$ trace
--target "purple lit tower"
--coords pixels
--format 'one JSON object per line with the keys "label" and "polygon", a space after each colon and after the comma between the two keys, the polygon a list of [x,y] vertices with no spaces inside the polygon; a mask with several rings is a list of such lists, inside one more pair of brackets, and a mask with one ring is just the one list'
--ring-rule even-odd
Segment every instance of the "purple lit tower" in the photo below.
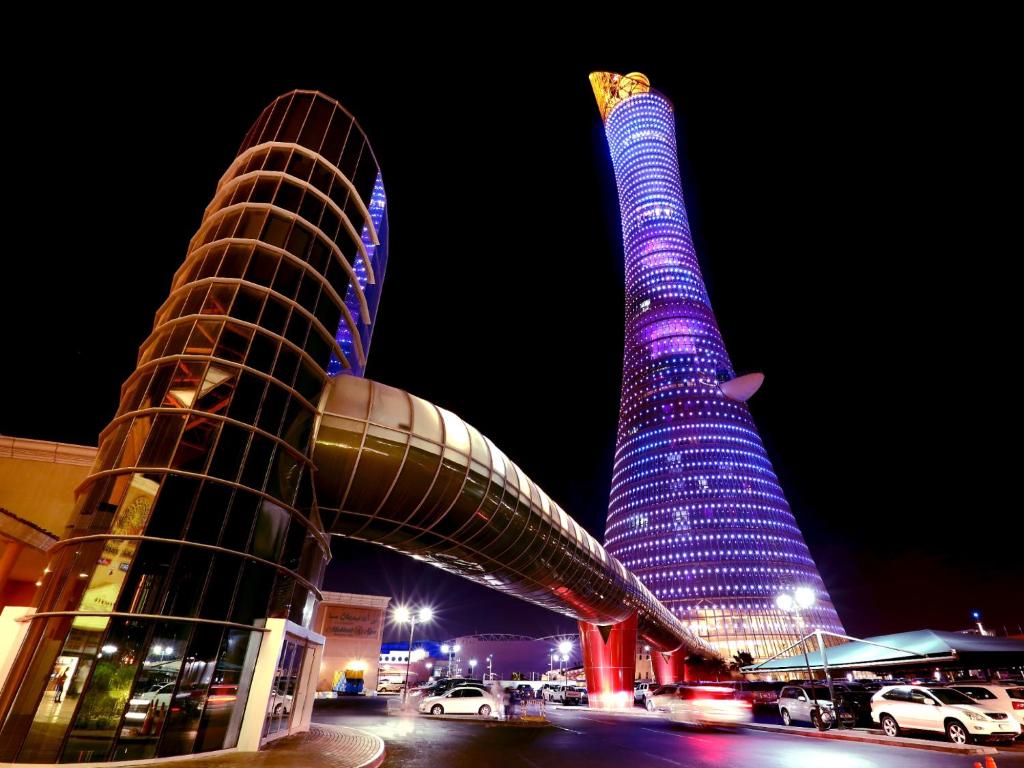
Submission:
{"label": "purple lit tower", "polygon": [[[618,187],[625,258],[625,344],[621,404],[605,543],[609,552],[624,562],[675,615],[729,658],[742,650],[761,660],[782,651],[814,628],[843,633],[841,623],[778,482],[746,403],[764,378],[759,373],[736,378],[713,313],[694,249],[680,182],[672,102],[652,88],[643,74],[594,73],[590,77],[604,123]],[[815,604],[797,613],[784,613],[775,606],[778,594],[804,588],[814,591]]]}

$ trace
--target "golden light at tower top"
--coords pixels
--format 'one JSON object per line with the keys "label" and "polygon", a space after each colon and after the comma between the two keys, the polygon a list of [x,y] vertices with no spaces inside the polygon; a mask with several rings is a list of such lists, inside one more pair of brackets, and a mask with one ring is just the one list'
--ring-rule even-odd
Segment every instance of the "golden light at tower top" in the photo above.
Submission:
{"label": "golden light at tower top", "polygon": [[634,95],[651,91],[650,80],[641,72],[632,72],[625,75],[609,72],[592,72],[589,77],[598,105],[599,110],[603,120],[607,120],[608,116],[617,105]]}

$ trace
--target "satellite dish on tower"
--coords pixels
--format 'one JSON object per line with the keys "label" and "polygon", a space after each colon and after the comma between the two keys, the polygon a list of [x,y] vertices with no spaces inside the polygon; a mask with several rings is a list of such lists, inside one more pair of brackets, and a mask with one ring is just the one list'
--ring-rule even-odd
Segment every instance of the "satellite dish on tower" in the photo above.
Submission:
{"label": "satellite dish on tower", "polygon": [[765,377],[763,373],[757,372],[737,377],[719,384],[719,388],[726,397],[735,401],[744,402],[748,401],[759,389],[762,385]]}

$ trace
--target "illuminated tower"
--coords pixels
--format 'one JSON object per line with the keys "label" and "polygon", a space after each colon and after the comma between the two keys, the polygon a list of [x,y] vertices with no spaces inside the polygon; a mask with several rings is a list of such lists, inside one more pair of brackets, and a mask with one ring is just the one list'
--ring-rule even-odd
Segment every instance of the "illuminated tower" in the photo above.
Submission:
{"label": "illuminated tower", "polygon": [[[258,656],[273,651],[267,621],[285,621],[309,629],[330,547],[314,498],[312,440],[318,405],[332,373],[362,374],[386,263],[387,217],[379,167],[359,123],[334,100],[318,92],[294,91],[275,99],[259,116],[223,177],[140,350],[136,369],[123,384],[118,412],[100,435],[96,463],[79,489],[71,528],[53,549],[23,644],[0,695],[0,762],[45,763],[159,758],[236,747]],[[277,658],[285,678],[303,665],[308,650],[288,641]],[[267,735],[281,728],[281,713],[252,697]],[[53,690],[56,679],[64,679],[66,693],[57,706]]]}
{"label": "illuminated tower", "polygon": [[[618,188],[625,260],[625,344],[620,414],[606,534],[606,548],[632,570],[670,610],[727,658],[742,650],[763,659],[783,650],[803,635],[801,625],[842,633],[839,619],[781,489],[745,401],[760,385],[760,373],[736,378],[713,314],[692,242],[679,176],[672,104],[641,74],[594,73],[590,77],[604,123]],[[817,603],[798,617],[778,611],[774,601],[779,592],[801,587],[813,589]]]}

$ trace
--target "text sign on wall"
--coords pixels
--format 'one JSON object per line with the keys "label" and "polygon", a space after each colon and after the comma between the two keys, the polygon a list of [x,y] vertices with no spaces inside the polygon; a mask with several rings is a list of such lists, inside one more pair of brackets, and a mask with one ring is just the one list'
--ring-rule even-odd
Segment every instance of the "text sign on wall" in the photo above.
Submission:
{"label": "text sign on wall", "polygon": [[321,632],[327,637],[362,638],[373,639],[377,638],[381,630],[382,611],[378,609],[360,608],[344,606],[327,606]]}

